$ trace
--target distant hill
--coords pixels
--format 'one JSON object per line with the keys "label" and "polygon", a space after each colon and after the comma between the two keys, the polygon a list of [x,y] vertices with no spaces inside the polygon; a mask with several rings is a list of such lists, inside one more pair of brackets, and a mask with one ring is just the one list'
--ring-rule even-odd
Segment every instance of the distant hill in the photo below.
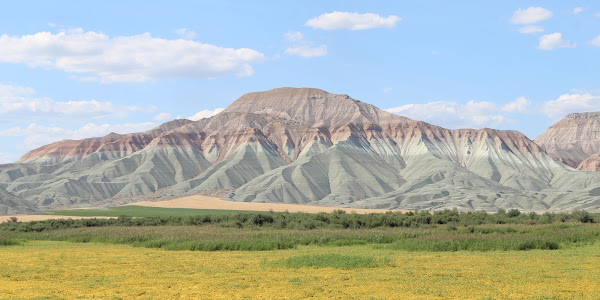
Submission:
{"label": "distant hill", "polygon": [[341,95],[310,88],[281,88],[244,95],[218,115],[197,121],[174,120],[147,132],[122,135],[115,134],[78,141],[62,141],[38,148],[26,154],[16,164],[0,167],[0,182],[6,191],[39,207],[51,207],[90,203],[118,203],[136,199],[206,193],[223,195],[224,199],[251,202],[279,202],[361,208],[432,210],[457,208],[462,211],[510,209],[537,211],[584,209],[592,211],[600,211],[600,173],[577,171],[551,158],[542,148],[519,132],[488,129],[469,129],[451,130],[389,113],[369,104]]}
{"label": "distant hill", "polygon": [[565,163],[574,168],[589,171],[600,171],[600,112],[586,112],[584,113],[575,113],[569,114],[564,118],[550,127],[534,140],[534,141],[544,148],[550,156],[557,160]]}

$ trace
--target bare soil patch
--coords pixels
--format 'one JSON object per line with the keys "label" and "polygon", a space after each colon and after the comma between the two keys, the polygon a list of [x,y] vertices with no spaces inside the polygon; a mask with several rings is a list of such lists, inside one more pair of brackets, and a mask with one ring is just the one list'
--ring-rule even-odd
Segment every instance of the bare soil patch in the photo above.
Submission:
{"label": "bare soil patch", "polygon": [[[276,211],[281,212],[285,211],[292,212],[304,212],[308,213],[331,212],[335,210],[343,210],[348,213],[355,212],[359,214],[378,213],[384,213],[391,210],[379,209],[365,209],[347,208],[333,207],[317,206],[294,204],[272,203],[235,202],[222,200],[218,198],[200,195],[194,195],[171,200],[159,201],[145,201],[130,203],[126,205],[149,206],[149,207],[172,208],[210,209],[233,210],[266,211]],[[407,212],[402,210],[394,210],[394,212]]]}

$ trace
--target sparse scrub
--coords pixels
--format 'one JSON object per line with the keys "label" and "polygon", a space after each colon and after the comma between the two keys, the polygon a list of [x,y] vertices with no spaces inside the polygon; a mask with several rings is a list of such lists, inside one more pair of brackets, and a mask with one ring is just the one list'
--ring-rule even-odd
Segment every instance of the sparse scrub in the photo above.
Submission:
{"label": "sparse scrub", "polygon": [[592,244],[600,240],[600,226],[594,223],[596,216],[585,212],[574,212],[570,214],[523,214],[511,209],[508,213],[488,214],[480,212],[460,213],[455,210],[447,210],[431,214],[426,212],[369,214],[363,215],[338,211],[317,214],[299,213],[260,212],[206,215],[169,216],[134,218],[124,215],[114,219],[51,220],[15,223],[11,222],[0,224],[0,232],[9,240],[52,240],[85,243],[93,242],[130,245],[141,247],[175,250],[230,251],[243,250],[256,251],[294,248],[301,245],[342,246],[374,244],[388,244],[393,249],[416,251],[506,251],[539,249],[548,250]]}

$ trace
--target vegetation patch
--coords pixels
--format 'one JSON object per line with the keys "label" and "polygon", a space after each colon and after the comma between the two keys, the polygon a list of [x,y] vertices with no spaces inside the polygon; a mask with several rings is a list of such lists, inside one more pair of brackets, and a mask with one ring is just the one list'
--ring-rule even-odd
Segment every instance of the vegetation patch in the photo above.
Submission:
{"label": "vegetation patch", "polygon": [[0,247],[3,246],[7,246],[20,245],[23,244],[19,241],[13,239],[9,239],[0,237]]}
{"label": "vegetation patch", "polygon": [[319,255],[307,255],[291,257],[285,260],[285,267],[296,268],[308,267],[315,268],[327,268],[348,269],[371,268],[377,267],[383,263],[390,263],[387,261],[378,263],[374,257],[368,256],[357,256],[334,254],[323,254]]}
{"label": "vegetation patch", "polygon": [[507,213],[502,211],[496,214],[476,213],[459,213],[454,210],[432,214],[424,212],[402,214],[398,213],[371,214],[367,215],[349,214],[342,211],[315,214],[276,212],[263,212],[177,216],[132,217],[123,215],[113,219],[71,219],[22,222],[7,222],[0,224],[0,234],[9,244],[15,241],[42,240],[67,241],[81,243],[91,242],[128,245],[169,250],[218,251],[261,251],[291,249],[306,245],[345,247],[363,245],[374,245],[394,250],[420,251],[429,252],[551,250],[592,245],[600,241],[600,224],[596,222],[599,216],[581,212],[566,214],[522,214],[512,210]]}
{"label": "vegetation patch", "polygon": [[496,239],[474,238],[438,239],[425,239],[401,240],[391,244],[389,248],[397,250],[420,251],[442,252],[453,251],[512,251],[519,250],[519,251],[536,249],[543,250],[555,250],[560,248],[559,242],[552,240],[534,239],[518,236],[514,236],[510,239]]}

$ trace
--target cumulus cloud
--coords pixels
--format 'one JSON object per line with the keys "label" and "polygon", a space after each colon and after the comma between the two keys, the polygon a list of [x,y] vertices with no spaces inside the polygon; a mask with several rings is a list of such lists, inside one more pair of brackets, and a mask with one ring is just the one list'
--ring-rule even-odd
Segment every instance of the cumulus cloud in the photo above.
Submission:
{"label": "cumulus cloud", "polygon": [[86,32],[81,28],[57,33],[41,32],[32,35],[14,36],[0,35],[0,62],[26,64],[32,67],[39,67],[62,70],[70,73],[81,74],[83,80],[107,83],[118,82],[140,82],[165,78],[210,78],[233,75],[238,76],[248,76],[253,74],[252,64],[264,62],[264,55],[258,51],[246,48],[231,49],[184,39],[171,40],[152,37],[150,33],[144,33],[139,35],[110,37],[102,33],[90,31]]}
{"label": "cumulus cloud", "polygon": [[40,117],[57,118],[62,118],[66,116],[73,118],[89,118],[96,119],[108,117],[126,117],[130,112],[151,111],[155,109],[151,106],[147,107],[116,105],[110,102],[102,102],[95,100],[65,101],[61,102],[45,97],[35,97],[35,92],[32,88],[0,84],[0,116],[4,119],[35,119]]}
{"label": "cumulus cloud", "polygon": [[179,37],[183,38],[184,39],[192,39],[196,37],[196,33],[193,31],[186,28],[180,28],[175,31]]}
{"label": "cumulus cloud", "polygon": [[153,119],[157,121],[162,121],[166,120],[171,119],[171,114],[167,113],[161,113],[157,115],[153,118]]}
{"label": "cumulus cloud", "polygon": [[584,8],[583,10],[583,7],[575,7],[572,11],[573,14],[577,14],[583,12]]}
{"label": "cumulus cloud", "polygon": [[387,17],[383,17],[374,13],[367,13],[363,14],[355,13],[333,11],[335,12],[323,14],[315,18],[308,20],[305,25],[315,29],[332,30],[346,29],[347,30],[362,30],[376,28],[390,28],[395,27],[397,22],[401,21],[400,17],[393,15]]}
{"label": "cumulus cloud", "polygon": [[542,112],[551,119],[563,118],[566,114],[575,112],[600,111],[600,96],[596,96],[589,93],[581,94],[563,94],[558,99],[545,102],[542,107]]}
{"label": "cumulus cloud", "polygon": [[399,107],[387,109],[390,112],[417,120],[421,120],[429,122],[433,124],[449,128],[470,128],[497,127],[513,121],[498,113],[499,109],[496,104],[489,102],[480,102],[470,101],[465,104],[459,104],[455,102],[443,101],[436,101],[423,104],[407,104]]}
{"label": "cumulus cloud", "polygon": [[300,32],[294,31],[288,31],[288,32],[284,34],[284,38],[288,41],[292,42],[299,41],[303,39],[304,39],[304,35]]}
{"label": "cumulus cloud", "polygon": [[539,42],[538,49],[545,50],[553,50],[559,48],[573,48],[577,45],[571,43],[570,41],[562,39],[562,34],[560,33],[554,33],[552,34],[544,35],[540,37]]}
{"label": "cumulus cloud", "polygon": [[548,19],[553,16],[552,12],[542,7],[530,7],[526,9],[519,9],[515,11],[510,21],[511,23],[516,24],[531,24],[539,22]]}
{"label": "cumulus cloud", "polygon": [[600,35],[598,36],[591,41],[589,43],[595,46],[596,46],[600,47]]}
{"label": "cumulus cloud", "polygon": [[203,110],[198,112],[192,116],[185,118],[193,121],[197,121],[204,118],[208,118],[213,116],[223,111],[225,109],[223,108],[217,108],[213,110]]}
{"label": "cumulus cloud", "polygon": [[149,121],[144,123],[110,124],[101,124],[89,123],[77,129],[68,129],[56,126],[44,126],[33,123],[24,128],[19,126],[0,130],[0,137],[24,137],[22,144],[17,146],[23,149],[31,149],[62,140],[69,139],[80,139],[103,136],[113,132],[124,134],[124,133],[139,132],[146,131],[158,125]]}
{"label": "cumulus cloud", "polygon": [[502,108],[503,111],[515,113],[528,113],[532,102],[524,97],[518,97],[516,100],[505,105]]}
{"label": "cumulus cloud", "polygon": [[526,26],[521,28],[520,27],[518,31],[521,33],[526,34],[533,34],[540,33],[544,31],[543,27],[539,26],[532,25],[530,26]]}
{"label": "cumulus cloud", "polygon": [[293,55],[301,56],[307,58],[317,57],[321,56],[325,56],[327,53],[327,46],[323,45],[315,47],[311,47],[307,45],[298,45],[300,46],[296,46],[288,48],[285,51],[286,54]]}

